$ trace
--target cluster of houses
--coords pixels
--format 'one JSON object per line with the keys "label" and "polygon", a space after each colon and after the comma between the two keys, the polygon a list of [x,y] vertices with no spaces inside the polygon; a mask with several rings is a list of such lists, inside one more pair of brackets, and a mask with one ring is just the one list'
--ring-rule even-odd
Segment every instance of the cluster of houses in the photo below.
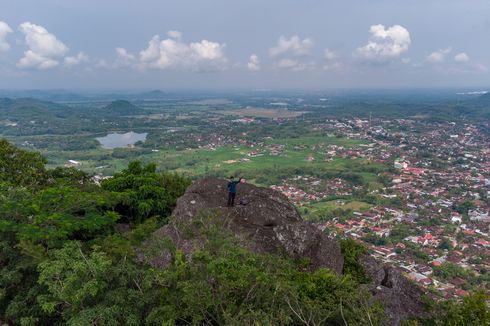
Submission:
{"label": "cluster of houses", "polygon": [[[403,207],[374,207],[368,212],[354,214],[344,224],[335,219],[319,225],[323,229],[328,228],[362,241],[372,235],[389,240],[394,226],[401,223],[406,224],[414,232],[397,243],[382,241],[378,244],[365,242],[374,256],[403,270],[411,279],[425,287],[439,290],[444,297],[460,297],[468,294],[469,281],[461,278],[441,281],[432,271],[446,262],[457,265],[476,277],[485,275],[490,268],[490,238],[489,234],[490,220],[490,136],[474,125],[450,123],[420,124],[410,120],[381,121],[379,126],[369,127],[370,121],[353,120],[342,123],[329,121],[331,127],[349,137],[369,140],[369,145],[355,149],[349,156],[369,158],[379,162],[392,162],[391,185],[376,194],[388,198],[399,198]],[[339,148],[334,148],[326,154],[332,159],[338,155]],[[388,132],[387,130],[406,130],[408,127],[418,132]],[[490,285],[483,282],[477,286],[489,289]],[[450,248],[441,247],[443,242],[450,244]],[[404,250],[407,245],[417,250]],[[359,127],[366,130],[359,132]],[[414,253],[419,253],[417,258]]]}
{"label": "cluster of houses", "polygon": [[271,188],[282,193],[295,204],[299,206],[315,201],[317,201],[328,198],[330,196],[352,196],[352,191],[360,188],[341,178],[326,179],[322,179],[318,177],[308,176],[296,176],[290,178],[284,179],[281,185],[272,185]]}
{"label": "cluster of houses", "polygon": [[[369,193],[386,199],[398,199],[399,205],[377,205],[365,212],[353,212],[350,218],[341,222],[339,218],[320,223],[319,227],[363,241],[371,250],[372,254],[387,263],[397,266],[412,280],[429,289],[438,290],[443,297],[461,297],[468,294],[468,289],[475,286],[490,288],[486,281],[475,284],[461,278],[443,280],[434,274],[434,269],[445,263],[457,265],[478,279],[490,270],[490,141],[489,134],[482,131],[479,126],[446,122],[434,123],[422,123],[407,119],[376,121],[374,126],[370,120],[355,119],[344,121],[332,119],[317,125],[316,129],[338,133],[346,137],[365,140],[364,144],[349,149],[335,144],[318,148],[327,161],[337,158],[363,159],[391,165],[392,169],[387,175],[391,181],[390,185]],[[300,206],[332,196],[348,196],[352,194],[352,185],[340,178],[323,180],[307,176],[297,176],[283,180],[283,184],[272,186]],[[394,243],[392,233],[394,226],[403,224],[413,232]],[[376,243],[366,241],[371,235],[383,240]],[[299,149],[308,145],[297,145]]]}

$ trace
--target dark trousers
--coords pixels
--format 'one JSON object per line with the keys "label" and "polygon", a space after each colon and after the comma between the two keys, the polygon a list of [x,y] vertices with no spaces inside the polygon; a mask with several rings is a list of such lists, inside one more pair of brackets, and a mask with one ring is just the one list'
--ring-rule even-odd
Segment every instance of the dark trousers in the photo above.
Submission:
{"label": "dark trousers", "polygon": [[226,205],[230,206],[234,206],[235,196],[236,198],[236,193],[229,192],[228,197],[228,204]]}

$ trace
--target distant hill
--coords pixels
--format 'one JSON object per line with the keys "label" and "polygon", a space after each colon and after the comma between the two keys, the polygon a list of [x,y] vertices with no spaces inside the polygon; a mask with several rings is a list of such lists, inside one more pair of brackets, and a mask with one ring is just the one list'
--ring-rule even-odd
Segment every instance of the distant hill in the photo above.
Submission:
{"label": "distant hill", "polygon": [[16,99],[8,98],[0,98],[0,107],[6,109],[11,109],[34,108],[57,109],[63,108],[63,106],[59,104],[49,101],[45,101],[33,98],[20,98]]}
{"label": "distant hill", "polygon": [[481,103],[482,102],[490,103],[490,92],[488,92],[484,94],[479,96],[478,99]]}
{"label": "distant hill", "polygon": [[104,112],[104,114],[109,114],[114,115],[112,114],[123,115],[131,115],[138,114],[142,113],[140,108],[125,100],[117,100],[112,102],[108,105],[102,108]]}
{"label": "distant hill", "polygon": [[139,99],[144,99],[148,100],[155,99],[160,99],[164,98],[168,96],[167,93],[164,92],[159,90],[154,90],[152,91],[146,92],[138,94],[137,95],[136,97]]}
{"label": "distant hill", "polygon": [[8,106],[12,105],[13,101],[12,99],[8,98],[0,98],[0,108],[10,107]]}
{"label": "distant hill", "polygon": [[62,102],[60,103],[73,102],[99,101],[122,100],[126,100],[130,101],[139,100],[157,100],[169,97],[169,93],[158,90],[154,90],[139,92],[116,92],[116,93],[72,91],[60,89],[61,90],[28,90],[14,91],[0,90],[0,98],[9,98],[13,99],[30,98],[34,98],[45,101]]}
{"label": "distant hill", "polygon": [[0,118],[19,119],[28,119],[32,120],[39,119],[44,119],[55,116],[60,117],[66,117],[69,113],[69,109],[63,105],[47,101],[30,98],[21,98],[17,99],[3,98],[0,101]]}
{"label": "distant hill", "polygon": [[0,90],[0,97],[7,97],[16,99],[25,98],[35,98],[41,100],[47,101],[62,102],[70,102],[83,101],[90,100],[92,97],[79,94],[75,92],[64,90],[24,90],[12,91]]}
{"label": "distant hill", "polygon": [[48,110],[59,109],[63,109],[64,107],[63,105],[48,101],[45,101],[33,98],[22,98],[14,99],[8,98],[0,99],[0,107],[6,109],[43,109]]}
{"label": "distant hill", "polygon": [[475,98],[462,105],[464,107],[457,113],[464,113],[467,117],[481,121],[483,119],[490,119],[490,93],[486,93]]}

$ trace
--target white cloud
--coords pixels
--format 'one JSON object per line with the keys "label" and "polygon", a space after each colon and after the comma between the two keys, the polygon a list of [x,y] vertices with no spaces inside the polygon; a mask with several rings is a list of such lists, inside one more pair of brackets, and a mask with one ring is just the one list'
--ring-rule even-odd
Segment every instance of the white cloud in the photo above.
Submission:
{"label": "white cloud", "polygon": [[307,62],[309,56],[314,43],[310,38],[301,39],[299,36],[295,35],[289,38],[282,36],[277,40],[277,45],[269,49],[269,56],[277,60],[273,64],[274,67],[280,69],[285,69],[295,71],[303,71],[311,68],[314,66],[314,62]]}
{"label": "white cloud", "polygon": [[[453,56],[449,56],[452,51],[451,47],[444,49],[440,49],[429,54],[426,58],[425,62],[428,66],[431,65],[434,70],[440,73],[445,74],[465,74],[484,73],[488,72],[488,68],[484,64],[477,62],[473,62],[468,55],[464,52],[457,53]],[[423,65],[420,63],[419,67]]]}
{"label": "white cloud", "polygon": [[445,49],[440,49],[429,54],[426,59],[429,63],[441,63],[445,61],[446,55],[447,55],[453,50],[450,47]]}
{"label": "white cloud", "polygon": [[287,54],[297,56],[303,56],[309,54],[314,43],[310,38],[306,38],[302,40],[299,36],[293,36],[288,39],[282,35],[278,41],[276,46],[269,49],[269,53],[271,57],[275,57]]}
{"label": "white cloud", "polygon": [[65,44],[56,38],[56,36],[48,32],[44,27],[27,22],[20,25],[20,30],[25,36],[25,41],[29,49],[24,52],[24,57],[20,59],[17,65],[20,68],[49,69],[58,66],[61,59],[63,59],[65,55],[69,50]]}
{"label": "white cloud", "polygon": [[5,52],[9,50],[10,49],[10,45],[9,44],[6,40],[7,35],[14,32],[12,30],[8,24],[2,21],[0,21],[0,52]]}
{"label": "white cloud", "polygon": [[117,49],[116,47],[116,58],[115,67],[126,67],[131,66],[137,61],[135,56],[129,53],[126,49],[118,47]]}
{"label": "white cloud", "polygon": [[191,56],[195,60],[211,61],[220,60],[223,58],[223,51],[224,45],[215,42],[211,42],[206,40],[202,40],[201,42],[190,43]]}
{"label": "white cloud", "polygon": [[69,56],[65,57],[64,62],[64,66],[67,67],[72,67],[88,61],[89,59],[88,55],[82,52],[81,52],[76,56]]}
{"label": "white cloud", "polygon": [[172,30],[168,32],[167,33],[168,37],[173,38],[179,40],[181,40],[182,36],[182,33],[180,31]]}
{"label": "white cloud", "polygon": [[470,59],[468,55],[466,53],[462,52],[462,53],[457,54],[454,56],[454,60],[457,62],[463,63],[464,62],[468,62]]}
{"label": "white cloud", "polygon": [[300,63],[296,60],[290,59],[282,59],[277,63],[277,67],[281,68],[292,69],[296,68],[299,64]]}
{"label": "white cloud", "polygon": [[159,35],[155,35],[148,43],[148,47],[139,53],[139,58],[137,59],[132,55],[126,52],[118,51],[118,57],[123,58],[126,63],[138,61],[133,64],[140,69],[169,69],[173,68],[188,69],[195,71],[206,71],[219,70],[223,69],[227,61],[224,52],[225,44],[203,40],[189,44],[182,42],[182,34],[177,31],[171,31],[166,34],[171,38],[161,40]]}
{"label": "white cloud", "polygon": [[259,58],[256,54],[252,54],[249,59],[249,61],[247,64],[247,66],[248,70],[253,71],[259,71],[260,69],[260,62]]}
{"label": "white cloud", "polygon": [[339,70],[345,67],[344,66],[339,60],[338,61],[339,57],[337,53],[327,48],[327,49],[324,50],[324,53],[323,57],[325,61],[325,65],[324,63],[323,68],[325,70]]}
{"label": "white cloud", "polygon": [[330,61],[335,60],[337,58],[337,54],[329,49],[325,49],[324,52],[324,56],[325,60]]}
{"label": "white cloud", "polygon": [[277,68],[282,69],[296,71],[300,71],[311,70],[315,68],[315,63],[311,61],[307,62],[302,61],[302,60],[287,58],[283,58],[276,62],[274,66]]}
{"label": "white cloud", "polygon": [[95,68],[109,68],[110,66],[110,64],[104,59],[98,59],[95,63]]}
{"label": "white cloud", "polygon": [[370,29],[371,37],[366,45],[357,49],[357,55],[366,60],[381,63],[390,61],[399,57],[404,53],[407,52],[411,44],[411,39],[409,31],[405,28],[403,26],[397,25],[392,26],[386,29],[384,25],[379,24],[377,25],[372,25]]}
{"label": "white cloud", "polygon": [[55,67],[59,65],[59,61],[41,55],[31,50],[29,50],[24,53],[24,57],[20,59],[17,65],[20,68],[26,69],[29,68],[34,68],[42,70],[49,69]]}

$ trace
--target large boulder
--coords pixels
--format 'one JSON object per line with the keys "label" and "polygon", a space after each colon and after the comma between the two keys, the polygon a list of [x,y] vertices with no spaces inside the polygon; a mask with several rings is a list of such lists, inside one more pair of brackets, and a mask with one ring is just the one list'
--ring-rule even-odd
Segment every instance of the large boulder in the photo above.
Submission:
{"label": "large boulder", "polygon": [[360,257],[359,261],[365,272],[370,278],[372,282],[364,286],[373,294],[373,299],[378,300],[383,304],[389,325],[399,325],[401,321],[412,318],[427,316],[423,298],[424,294],[423,290],[418,286],[403,276],[403,274],[392,266],[381,264],[372,257],[365,255]]}
{"label": "large boulder", "polygon": [[[153,239],[168,239],[174,247],[180,250],[188,257],[203,244],[203,240],[198,235],[186,236],[183,226],[188,226],[205,215],[216,214],[226,221],[225,226],[236,235],[242,245],[256,252],[263,253],[284,253],[295,259],[309,258],[311,270],[323,267],[329,268],[341,274],[343,266],[343,259],[338,242],[331,239],[317,228],[303,221],[296,209],[283,194],[268,188],[258,187],[250,184],[242,183],[237,186],[238,191],[234,207],[227,207],[227,181],[215,178],[205,178],[196,181],[188,188],[183,196],[178,199],[176,207],[172,215],[171,223],[156,231]],[[166,267],[171,261],[170,252],[163,246],[150,260],[155,267]]]}

